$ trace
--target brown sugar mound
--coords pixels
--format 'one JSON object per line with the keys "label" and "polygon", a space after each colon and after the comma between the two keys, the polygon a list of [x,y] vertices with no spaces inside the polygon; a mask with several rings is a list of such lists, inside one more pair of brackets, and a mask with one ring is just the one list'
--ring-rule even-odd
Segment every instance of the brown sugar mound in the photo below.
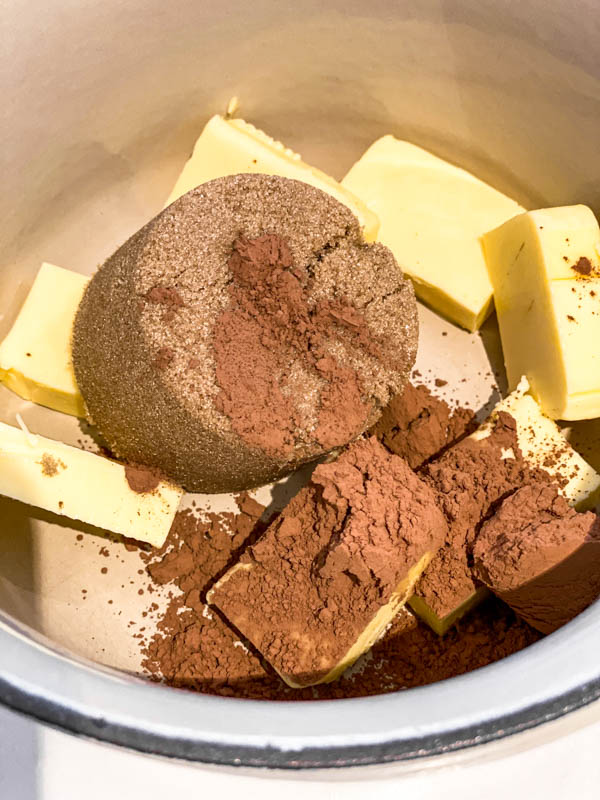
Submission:
{"label": "brown sugar mound", "polygon": [[100,268],[86,291],[75,321],[73,348],[75,375],[91,417],[118,458],[157,469],[190,491],[210,492],[233,491],[267,483],[351,440],[376,422],[385,404],[406,384],[416,353],[418,322],[413,290],[386,247],[365,244],[357,220],[347,208],[320,190],[299,182],[267,175],[237,175],[209,182],[184,195],[133,236]]}

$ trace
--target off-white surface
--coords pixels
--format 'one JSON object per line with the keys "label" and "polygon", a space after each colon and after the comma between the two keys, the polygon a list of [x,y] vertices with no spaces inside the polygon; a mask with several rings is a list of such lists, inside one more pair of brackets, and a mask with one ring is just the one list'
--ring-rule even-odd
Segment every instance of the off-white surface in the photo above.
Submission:
{"label": "off-white surface", "polygon": [[555,722],[496,744],[488,745],[444,758],[378,767],[297,773],[209,767],[144,756],[71,736],[45,727],[0,708],[0,796],[5,800],[102,800],[113,798],[132,800],[161,800],[165,798],[232,797],[239,793],[250,800],[304,800],[309,796],[315,800],[402,800],[406,797],[416,800],[499,800],[592,800],[597,797],[600,783],[600,761],[597,754],[600,737],[600,702]]}

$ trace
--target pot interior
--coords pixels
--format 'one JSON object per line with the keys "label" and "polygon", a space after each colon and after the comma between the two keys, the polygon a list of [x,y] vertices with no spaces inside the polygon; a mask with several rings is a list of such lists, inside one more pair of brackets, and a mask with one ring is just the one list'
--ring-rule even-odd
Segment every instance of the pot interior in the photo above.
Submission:
{"label": "pot interior", "polygon": [[[204,122],[213,114],[223,112],[232,95],[240,98],[240,115],[302,154],[305,160],[340,178],[375,138],[390,133],[414,142],[466,168],[530,208],[582,202],[600,211],[598,132],[600,117],[600,72],[595,54],[599,23],[591,2],[573,14],[568,3],[533,0],[527,4],[423,1],[416,3],[303,2],[199,3],[178,1],[168,9],[154,0],[134,0],[122,8],[61,0],[50,5],[35,3],[24,13],[16,1],[9,3],[6,17],[10,36],[5,69],[11,113],[3,148],[5,156],[0,277],[0,336],[6,332],[42,260],[90,275],[121,243],[159,211]],[[132,633],[149,604],[138,555],[88,529],[0,497],[0,608],[4,618],[30,641],[34,631],[65,654],[132,674],[140,670],[140,648]],[[479,335],[468,335],[420,306],[421,336],[417,366],[425,381],[445,378],[444,396],[466,402],[484,416],[506,388],[495,318],[488,321]],[[92,441],[75,419],[35,406],[0,387],[0,419],[13,424],[19,412],[31,430],[75,445]],[[582,674],[569,674],[546,641],[544,652],[554,697],[600,675],[591,665],[593,641],[569,626],[560,635],[582,655]],[[516,709],[534,702],[530,683],[514,686]],[[231,497],[194,498],[214,511],[231,507]],[[597,433],[597,423],[580,423],[575,430],[582,446]],[[592,608],[589,625],[600,626],[600,608]],[[152,688],[168,706],[171,691]],[[472,713],[490,714],[482,699]],[[502,681],[502,663],[493,672]],[[266,488],[257,497],[269,502]],[[163,604],[160,591],[152,599]]]}

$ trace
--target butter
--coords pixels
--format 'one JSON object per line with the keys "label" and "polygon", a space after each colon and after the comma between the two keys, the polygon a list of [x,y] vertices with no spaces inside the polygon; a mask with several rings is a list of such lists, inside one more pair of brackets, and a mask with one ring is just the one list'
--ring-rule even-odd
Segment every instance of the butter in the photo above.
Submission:
{"label": "butter", "polygon": [[[559,490],[571,505],[580,510],[593,509],[600,501],[600,476],[569,444],[556,424],[544,415],[538,404],[529,393],[529,385],[526,379],[521,379],[516,390],[497,404],[490,417],[469,437],[474,440],[483,440],[491,434],[498,414],[503,411],[515,418],[517,442],[525,460],[530,466],[541,468],[564,483]],[[479,604],[489,593],[487,589],[479,586],[470,578],[452,582],[456,587],[451,600],[446,598],[442,607],[436,595],[435,585],[428,586],[427,572],[408,603],[412,610],[437,633],[442,635],[465,614]],[[466,562],[466,554],[441,551],[435,558],[441,560],[432,565],[436,581],[445,580],[445,570],[449,571],[446,582],[451,586],[450,575],[454,569]],[[513,452],[505,452],[502,457],[514,458]]]}
{"label": "butter", "polygon": [[500,411],[505,411],[515,418],[517,426],[517,441],[524,458],[531,466],[542,468],[555,477],[566,481],[559,490],[570,504],[580,511],[594,508],[600,500],[600,475],[571,446],[556,423],[545,415],[540,406],[530,393],[530,388],[527,378],[522,378],[514,392],[499,402],[490,416],[471,436],[475,439],[482,439],[490,435],[494,421]]}
{"label": "butter", "polygon": [[469,331],[477,331],[492,309],[492,289],[479,236],[523,210],[516,202],[472,175],[417,146],[388,135],[376,141],[351,169],[342,181],[342,186],[354,193],[379,216],[380,224],[378,240],[391,249],[401,268],[412,278],[417,296],[437,312]]}
{"label": "butter", "polygon": [[440,636],[445,635],[450,628],[464,616],[490,596],[490,590],[484,586],[478,586],[472,593],[467,596],[455,609],[445,616],[441,617],[437,614],[424,598],[414,593],[407,603],[415,614],[419,617],[436,633]]}
{"label": "butter", "polygon": [[297,494],[270,525],[260,539],[244,552],[239,560],[209,591],[206,597],[264,657],[288,685],[295,688],[333,681],[378,640],[414,591],[415,584],[445,540],[449,529],[434,491],[417,476],[402,459],[387,452],[375,438],[354,441],[334,462],[321,464],[313,471],[311,482]]}
{"label": "butter", "polygon": [[[315,685],[332,682],[341,676],[343,672],[354,664],[358,658],[374,646],[406,603],[412,592],[417,581],[433,557],[433,552],[427,552],[408,572],[405,579],[401,581],[387,603],[379,608],[365,628],[360,632],[354,642],[333,667],[318,677],[299,682],[294,675],[283,671],[276,660],[271,662],[274,669],[291,688],[303,688],[309,685]],[[239,571],[249,571],[253,569],[253,565],[237,563],[207,592],[207,602],[220,608],[220,598],[226,598],[225,584]],[[253,641],[252,631],[245,626],[244,632]],[[226,599],[221,601],[222,605],[226,607]],[[299,638],[305,634],[299,633]]]}
{"label": "butter", "polygon": [[89,279],[84,276],[47,263],[43,263],[22,308],[10,331],[0,346],[0,380],[10,389],[23,398],[55,410],[81,417],[85,415],[84,403],[76,385],[71,358],[71,333],[76,312]]}
{"label": "butter", "polygon": [[[495,301],[509,383],[514,387],[522,374],[528,377],[532,392],[546,414],[555,419],[576,420],[600,417],[600,226],[589,208],[579,205],[539,210],[523,213],[485,235],[483,240]],[[585,267],[574,269],[583,257]]]}
{"label": "butter", "polygon": [[[424,555],[417,564],[410,569],[405,579],[400,583],[387,604],[381,607],[367,626],[360,634],[355,642],[338,662],[319,682],[324,683],[332,682],[341,676],[344,671],[354,664],[359,657],[372,648],[383,635],[390,624],[405,605],[412,592],[417,581],[430,562],[433,555],[430,551]],[[289,676],[281,676],[293,688],[302,688],[302,686],[293,682]]]}
{"label": "butter", "polygon": [[182,496],[182,490],[162,481],[151,493],[137,493],[130,488],[126,478],[124,466],[114,461],[14,427],[0,422],[0,494],[33,506],[159,547],[164,543]]}
{"label": "butter", "polygon": [[377,217],[365,204],[348,189],[323,172],[303,162],[301,156],[242,119],[225,118],[217,115],[209,120],[196,143],[192,155],[184,167],[167,201],[167,206],[198,185],[217,178],[240,173],[264,173],[298,180],[322,190],[350,208],[360,221],[366,241],[373,241],[376,237],[379,225]]}

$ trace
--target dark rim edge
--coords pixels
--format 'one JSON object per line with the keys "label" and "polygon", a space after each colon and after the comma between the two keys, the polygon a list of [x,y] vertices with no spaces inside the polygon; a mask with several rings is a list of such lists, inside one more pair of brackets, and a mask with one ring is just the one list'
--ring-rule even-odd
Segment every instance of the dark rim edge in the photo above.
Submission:
{"label": "dark rim edge", "polygon": [[131,749],[141,753],[223,766],[262,767],[293,770],[363,766],[418,759],[451,753],[504,738],[536,727],[587,705],[600,697],[600,679],[586,684],[561,696],[528,707],[518,712],[443,734],[374,744],[326,747],[311,747],[296,751],[285,751],[272,747],[262,748],[191,741],[175,737],[168,737],[111,723],[102,718],[93,718],[38,697],[32,697],[0,678],[0,702],[11,709],[64,732]]}

